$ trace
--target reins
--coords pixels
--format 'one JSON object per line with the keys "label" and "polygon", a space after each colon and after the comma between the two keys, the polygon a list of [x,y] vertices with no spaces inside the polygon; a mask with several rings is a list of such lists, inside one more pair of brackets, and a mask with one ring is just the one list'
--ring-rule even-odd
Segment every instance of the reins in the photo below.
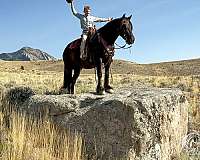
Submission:
{"label": "reins", "polygon": [[[118,45],[117,43],[114,44],[117,46],[117,47],[114,47],[114,49],[128,49],[132,47],[132,45],[129,46],[127,47],[126,47],[127,44],[126,43],[123,46]],[[117,48],[117,47],[119,47]],[[126,47],[126,48],[125,48]]]}
{"label": "reins", "polygon": [[[105,40],[101,37],[100,33],[97,32],[96,36],[98,37],[98,42],[101,43],[104,49],[104,52],[107,53],[108,56],[110,57],[108,61],[105,63],[104,62],[103,70],[110,62],[111,64],[112,59],[111,57],[115,56],[114,55],[115,49],[129,49],[133,46],[131,45],[127,47],[126,46],[127,44],[126,43],[122,46],[118,45],[116,42],[114,43],[117,47],[116,48],[113,44],[111,51],[107,44]],[[97,84],[97,74],[96,67],[94,68],[95,74],[95,80]],[[110,69],[111,79],[112,82],[110,83],[113,83],[113,77],[111,67],[108,69]],[[131,53],[131,50],[130,51]]]}

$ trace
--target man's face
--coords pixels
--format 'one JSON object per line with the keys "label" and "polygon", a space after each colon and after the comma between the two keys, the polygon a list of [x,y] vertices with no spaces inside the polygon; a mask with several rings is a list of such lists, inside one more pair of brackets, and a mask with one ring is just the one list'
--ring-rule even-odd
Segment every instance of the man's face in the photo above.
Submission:
{"label": "man's face", "polygon": [[84,8],[84,13],[87,17],[91,12],[91,10],[86,8],[85,10]]}

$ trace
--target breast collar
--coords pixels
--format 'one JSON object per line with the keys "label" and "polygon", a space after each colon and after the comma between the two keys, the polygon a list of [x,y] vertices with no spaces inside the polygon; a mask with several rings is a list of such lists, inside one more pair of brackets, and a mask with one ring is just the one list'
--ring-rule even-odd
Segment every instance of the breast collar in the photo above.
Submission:
{"label": "breast collar", "polygon": [[101,43],[103,46],[105,50],[109,56],[113,56],[115,51],[114,49],[114,45],[109,45],[105,39],[101,36],[99,32],[97,32],[98,39],[99,43]]}

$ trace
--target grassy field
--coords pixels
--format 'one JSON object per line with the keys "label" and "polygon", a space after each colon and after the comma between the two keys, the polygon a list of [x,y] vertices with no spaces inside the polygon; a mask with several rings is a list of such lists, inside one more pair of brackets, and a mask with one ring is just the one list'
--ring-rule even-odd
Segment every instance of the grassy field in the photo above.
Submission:
{"label": "grassy field", "polygon": [[[31,117],[25,117],[24,115],[20,115],[16,113],[12,113],[10,122],[12,127],[7,130],[3,121],[5,115],[0,111],[0,159],[5,160],[31,159],[31,155],[33,157],[38,156],[38,159],[67,159],[74,160],[83,159],[82,155],[83,151],[81,150],[83,143],[80,135],[71,135],[68,133],[60,132],[49,120],[41,121],[40,123],[36,123]],[[184,72],[180,72],[180,68],[169,69],[169,71],[165,70],[170,66],[181,66],[177,63],[171,63],[143,65],[121,61],[114,61],[113,70],[111,79],[111,85],[115,87],[120,87],[128,85],[137,86],[150,86],[164,88],[178,88],[182,90],[187,97],[190,104],[189,109],[189,127],[190,131],[195,130],[200,132],[200,76],[199,71],[196,67],[197,65],[192,69],[193,64],[188,68],[194,71],[190,73],[187,68]],[[9,88],[17,86],[27,86],[33,89],[36,94],[60,94],[60,90],[63,80],[63,65],[61,61],[56,62],[0,62],[0,91]],[[94,70],[84,70],[78,80],[76,86],[76,93],[78,94],[88,92],[95,92],[96,84]],[[182,68],[186,68],[192,62],[181,62]],[[58,154],[57,148],[61,148]],[[152,67],[155,70],[152,74]],[[64,141],[60,142],[62,138]]]}
{"label": "grassy field", "polygon": [[0,134],[1,138],[0,143],[0,159],[3,160],[32,160],[30,159],[37,160],[55,160],[59,159],[66,160],[79,160],[83,159],[83,143],[81,135],[77,134],[71,134],[65,131],[60,131],[56,126],[52,124],[50,120],[41,120],[37,121],[30,117],[26,117],[25,115],[13,112],[9,117],[9,127],[5,126],[5,123],[3,123],[5,116],[1,111],[0,113]]}
{"label": "grassy field", "polygon": [[[182,90],[188,98],[190,105],[189,112],[190,110],[191,125],[190,129],[200,130],[200,76],[139,76],[131,74],[113,74],[111,80],[111,84],[115,87],[121,87],[125,85],[141,86],[141,85],[157,87],[164,88],[178,88]],[[34,90],[36,94],[60,94],[60,88],[62,87],[63,77],[63,73],[49,72],[38,71],[30,72],[23,71],[23,72],[14,73],[8,72],[0,72],[0,82],[1,86],[8,88],[16,86],[25,86],[30,87]],[[76,86],[76,93],[94,92],[96,87],[95,74],[82,74],[78,80]]]}

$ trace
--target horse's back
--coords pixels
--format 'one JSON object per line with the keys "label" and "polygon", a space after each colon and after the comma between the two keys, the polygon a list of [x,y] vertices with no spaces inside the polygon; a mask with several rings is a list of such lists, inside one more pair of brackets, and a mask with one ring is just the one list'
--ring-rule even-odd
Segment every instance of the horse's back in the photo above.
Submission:
{"label": "horse's back", "polygon": [[65,65],[72,67],[79,61],[80,54],[80,50],[81,38],[77,39],[69,43],[64,50],[63,55],[63,60]]}
{"label": "horse's back", "polygon": [[81,42],[81,38],[79,38],[71,42],[66,46],[65,50],[68,49],[72,50],[76,50],[80,49]]}
{"label": "horse's back", "polygon": [[70,68],[81,68],[90,69],[95,67],[94,63],[89,62],[88,59],[84,60],[81,60],[80,57],[80,52],[81,38],[77,39],[69,43],[65,49],[63,53],[63,59],[65,66],[65,67]]}

